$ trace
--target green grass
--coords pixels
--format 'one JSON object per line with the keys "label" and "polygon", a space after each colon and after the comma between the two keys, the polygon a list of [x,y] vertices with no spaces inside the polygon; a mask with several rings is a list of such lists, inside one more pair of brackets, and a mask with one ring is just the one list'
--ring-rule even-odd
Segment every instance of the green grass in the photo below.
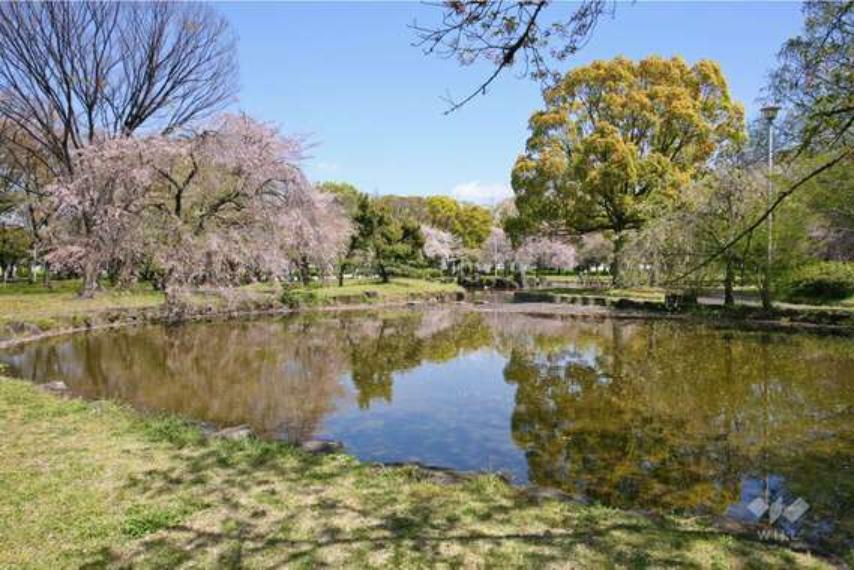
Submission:
{"label": "green grass", "polygon": [[[404,300],[412,294],[449,293],[463,291],[456,283],[447,283],[408,278],[394,278],[388,283],[383,283],[378,280],[361,280],[347,281],[340,287],[331,282],[324,285],[314,285],[307,287],[294,287],[290,290],[297,293],[312,292],[320,299],[332,299],[357,295],[373,292],[377,293],[378,299],[387,301]],[[265,283],[257,283],[240,288],[249,291],[273,294],[280,293],[282,289],[280,285]]]}
{"label": "green grass", "polygon": [[[79,280],[55,281],[49,289],[40,284],[18,283],[0,287],[0,337],[19,338],[46,332],[72,329],[113,320],[111,313],[158,308],[165,302],[164,295],[151,289],[148,284],[140,284],[129,289],[112,289],[106,286],[91,299],[80,299],[77,294],[80,286]],[[426,296],[463,291],[458,285],[424,280],[399,278],[385,284],[371,281],[359,281],[347,283],[342,288],[332,284],[307,288],[297,288],[290,290],[293,295],[312,299],[312,303],[299,303],[307,305],[319,305],[361,302],[380,303],[393,303]],[[212,290],[207,293],[194,293],[184,298],[192,307],[237,310],[283,308],[281,301],[283,287],[274,283],[258,283],[229,290]]]}
{"label": "green grass", "polygon": [[0,377],[0,568],[150,567],[251,568],[325,566],[359,568],[467,567],[646,568],[826,568],[823,560],[750,539],[723,534],[697,519],[666,517],[655,519],[613,509],[531,499],[491,475],[452,485],[436,484],[417,469],[382,467],[361,463],[346,455],[310,456],[284,445],[262,441],[206,442],[192,424],[170,416],[146,417],[113,403],[90,403],[56,398],[22,381]]}
{"label": "green grass", "polygon": [[5,287],[0,286],[0,324],[14,321],[25,322],[34,322],[76,317],[112,309],[153,307],[162,303],[164,299],[163,295],[145,286],[136,287],[129,290],[105,290],[91,299],[80,299],[77,294],[80,281],[74,280],[54,282],[49,289],[40,284],[10,284]]}

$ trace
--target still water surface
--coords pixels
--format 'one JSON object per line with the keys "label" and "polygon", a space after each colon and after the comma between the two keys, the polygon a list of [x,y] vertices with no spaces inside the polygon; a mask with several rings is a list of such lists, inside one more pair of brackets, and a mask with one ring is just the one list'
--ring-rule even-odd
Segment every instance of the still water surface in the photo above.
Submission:
{"label": "still water surface", "polygon": [[40,382],[64,380],[76,394],[89,398],[115,398],[146,410],[167,410],[221,425],[249,424],[262,436],[292,440],[321,436],[341,440],[352,454],[366,460],[422,462],[467,470],[502,470],[518,482],[536,482],[615,507],[715,513],[750,519],[746,505],[766,491],[788,503],[801,496],[812,507],[802,521],[810,535],[851,545],[854,509],[854,338],[732,331],[679,322],[571,318],[455,306],[447,308],[306,314],[280,318],[133,328],[69,336],[26,345],[0,357],[13,374]]}

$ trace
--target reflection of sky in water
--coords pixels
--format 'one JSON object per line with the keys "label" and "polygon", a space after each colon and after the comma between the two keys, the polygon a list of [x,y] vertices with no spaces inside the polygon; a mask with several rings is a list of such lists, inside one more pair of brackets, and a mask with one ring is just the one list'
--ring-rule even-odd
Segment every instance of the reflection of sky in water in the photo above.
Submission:
{"label": "reflection of sky in water", "polygon": [[395,374],[392,403],[377,399],[372,401],[368,409],[359,409],[354,402],[339,404],[339,409],[324,421],[320,431],[326,436],[344,441],[346,448],[363,459],[381,461],[404,461],[411,460],[465,470],[499,470],[511,473],[516,481],[526,481],[527,465],[523,452],[513,444],[509,419],[514,406],[515,387],[504,382],[503,371],[507,359],[491,349],[483,349],[441,364],[427,363],[411,371]]}

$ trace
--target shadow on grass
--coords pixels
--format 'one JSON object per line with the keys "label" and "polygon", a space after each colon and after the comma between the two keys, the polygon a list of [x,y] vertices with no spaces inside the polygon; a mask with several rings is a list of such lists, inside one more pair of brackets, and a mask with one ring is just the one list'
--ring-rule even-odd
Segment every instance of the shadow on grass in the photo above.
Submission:
{"label": "shadow on grass", "polygon": [[[738,559],[740,567],[768,567],[769,561],[792,566],[793,554],[763,544],[733,539],[717,531],[681,525],[664,517],[657,521],[604,508],[541,502],[489,477],[448,485],[437,485],[418,469],[390,468],[358,462],[344,455],[314,456],[277,443],[252,441],[186,444],[174,450],[168,467],[153,468],[127,481],[126,492],[148,503],[162,505],[191,504],[196,506],[180,522],[155,530],[124,547],[102,549],[92,554],[84,568],[131,567],[175,567],[190,563],[205,567],[238,568],[249,562],[260,567],[393,566],[472,565],[498,567],[539,567],[548,565],[701,568]],[[688,554],[695,548],[710,551],[705,559]]]}

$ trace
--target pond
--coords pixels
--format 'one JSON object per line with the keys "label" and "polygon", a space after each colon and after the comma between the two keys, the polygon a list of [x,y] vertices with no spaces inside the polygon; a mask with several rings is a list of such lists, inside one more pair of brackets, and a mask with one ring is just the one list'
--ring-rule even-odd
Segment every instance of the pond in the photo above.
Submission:
{"label": "pond", "polygon": [[143,410],[166,410],[225,426],[248,423],[261,436],[295,441],[318,436],[342,441],[348,451],[361,459],[396,462],[412,460],[459,469],[503,471],[519,483],[534,482],[614,507],[723,514],[742,519],[757,518],[748,507],[758,497],[788,505],[800,497],[809,505],[808,513],[785,529],[806,531],[810,536],[851,544],[854,525],[854,338],[726,330],[679,321],[575,318],[490,307],[458,305],[425,309],[325,312],[247,320],[139,327],[54,338],[13,349],[0,357],[12,374],[39,382],[64,380],[78,396],[123,400]]}

